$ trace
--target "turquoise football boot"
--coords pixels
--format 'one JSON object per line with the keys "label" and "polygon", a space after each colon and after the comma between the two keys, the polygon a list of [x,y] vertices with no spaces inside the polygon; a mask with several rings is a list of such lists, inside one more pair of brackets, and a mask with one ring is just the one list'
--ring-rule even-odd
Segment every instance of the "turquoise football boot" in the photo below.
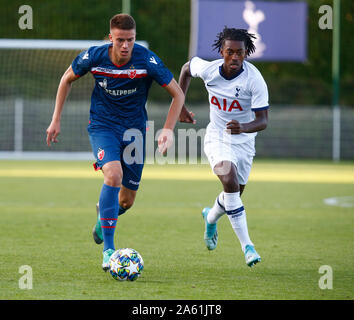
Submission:
{"label": "turquoise football boot", "polygon": [[113,249],[108,249],[103,252],[103,256],[102,269],[106,272],[109,268],[109,262],[111,255],[116,251]]}
{"label": "turquoise football boot", "polygon": [[259,262],[261,262],[261,258],[260,256],[252,245],[246,245],[244,255],[245,253],[245,257],[246,263],[250,268]]}
{"label": "turquoise football boot", "polygon": [[205,224],[204,241],[208,250],[213,250],[216,248],[218,239],[217,224],[209,224],[207,221],[207,216],[210,210],[210,208],[204,208],[202,211],[202,215],[205,222]]}
{"label": "turquoise football boot", "polygon": [[98,202],[96,205],[97,221],[93,228],[92,232],[93,238],[96,244],[101,244],[103,241],[103,237],[101,225],[100,219],[99,204]]}

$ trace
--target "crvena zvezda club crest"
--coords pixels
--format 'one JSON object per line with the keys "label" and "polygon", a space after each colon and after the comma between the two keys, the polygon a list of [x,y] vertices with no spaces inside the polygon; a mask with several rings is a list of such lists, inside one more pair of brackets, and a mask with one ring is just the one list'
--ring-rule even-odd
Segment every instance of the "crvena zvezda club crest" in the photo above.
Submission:
{"label": "crvena zvezda club crest", "polygon": [[99,160],[102,160],[104,158],[104,154],[105,154],[103,149],[98,149],[98,151],[97,156]]}
{"label": "crvena zvezda club crest", "polygon": [[136,70],[135,69],[131,69],[129,70],[128,71],[128,75],[130,79],[131,79],[135,78],[136,74]]}

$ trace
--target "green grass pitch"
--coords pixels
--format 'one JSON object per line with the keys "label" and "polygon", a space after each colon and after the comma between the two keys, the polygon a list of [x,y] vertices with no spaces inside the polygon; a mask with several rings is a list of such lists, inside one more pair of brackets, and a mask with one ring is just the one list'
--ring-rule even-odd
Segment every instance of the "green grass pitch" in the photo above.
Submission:
{"label": "green grass pitch", "polygon": [[[327,206],[323,200],[332,197],[354,196],[354,163],[345,163],[256,160],[249,182],[242,197],[246,209],[250,236],[263,260],[253,268],[247,267],[238,241],[226,216],[222,217],[218,225],[219,241],[217,249],[211,253],[205,248],[203,240],[204,225],[201,216],[201,208],[212,205],[222,187],[207,165],[164,165],[146,165],[142,182],[134,207],[119,219],[115,240],[117,248],[130,247],[139,251],[144,259],[145,267],[141,277],[136,282],[117,282],[101,269],[102,248],[92,241],[91,230],[96,218],[95,208],[102,182],[102,173],[93,171],[90,162],[59,162],[1,161],[0,178],[0,211],[1,231],[0,262],[0,299],[135,299],[163,300],[172,299],[205,300],[274,299],[342,299],[353,300],[353,244],[354,206]],[[333,289],[320,289],[319,282],[323,274],[318,272],[322,265],[331,266],[333,273]],[[32,289],[19,289],[19,282],[22,276],[18,269],[25,264],[32,268]]]}

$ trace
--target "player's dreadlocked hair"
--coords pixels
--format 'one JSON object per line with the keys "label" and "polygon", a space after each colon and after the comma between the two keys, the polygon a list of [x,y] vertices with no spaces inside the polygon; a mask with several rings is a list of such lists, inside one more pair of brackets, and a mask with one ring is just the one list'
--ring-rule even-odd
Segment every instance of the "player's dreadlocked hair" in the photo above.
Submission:
{"label": "player's dreadlocked hair", "polygon": [[214,42],[213,47],[214,51],[216,49],[220,52],[225,40],[228,40],[243,41],[245,45],[246,51],[246,56],[248,56],[254,52],[256,48],[252,40],[257,38],[252,34],[248,33],[247,30],[243,29],[228,28],[225,26],[222,32],[221,32],[217,35],[217,39]]}

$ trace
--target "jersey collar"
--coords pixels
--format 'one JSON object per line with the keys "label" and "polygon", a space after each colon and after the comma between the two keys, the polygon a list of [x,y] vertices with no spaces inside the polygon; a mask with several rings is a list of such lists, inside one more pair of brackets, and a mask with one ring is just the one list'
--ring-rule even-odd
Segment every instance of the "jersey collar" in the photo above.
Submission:
{"label": "jersey collar", "polygon": [[243,65],[242,65],[240,70],[233,76],[229,78],[228,78],[223,74],[222,69],[222,65],[220,65],[219,68],[219,74],[226,80],[232,80],[239,76],[244,70],[243,67]]}

